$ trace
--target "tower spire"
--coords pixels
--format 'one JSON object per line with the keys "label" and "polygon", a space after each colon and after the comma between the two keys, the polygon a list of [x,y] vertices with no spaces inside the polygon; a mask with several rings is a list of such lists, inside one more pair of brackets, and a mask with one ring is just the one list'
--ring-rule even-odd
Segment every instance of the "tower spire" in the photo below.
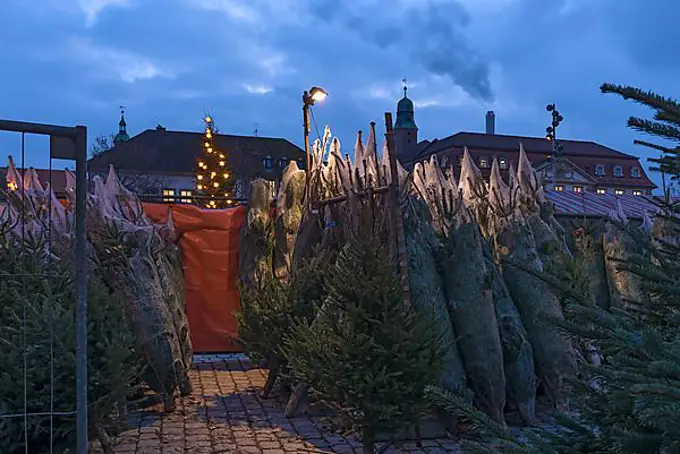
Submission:
{"label": "tower spire", "polygon": [[125,112],[125,106],[119,106],[121,114],[119,125],[119,129],[118,133],[114,138],[114,145],[120,144],[125,142],[129,140],[129,136],[126,129],[127,124],[124,116]]}

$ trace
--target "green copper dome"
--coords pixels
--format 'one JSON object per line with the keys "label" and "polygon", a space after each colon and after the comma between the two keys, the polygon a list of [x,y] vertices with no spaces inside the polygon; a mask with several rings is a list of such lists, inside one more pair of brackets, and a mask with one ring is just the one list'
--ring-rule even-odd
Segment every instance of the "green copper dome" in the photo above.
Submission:
{"label": "green copper dome", "polygon": [[130,137],[127,133],[126,128],[126,122],[124,116],[124,111],[121,111],[121,118],[119,122],[119,130],[118,134],[114,138],[114,144],[119,144],[128,141]]}
{"label": "green copper dome", "polygon": [[397,109],[397,116],[396,121],[394,127],[396,129],[417,129],[414,118],[414,105],[412,101],[407,97],[407,87],[404,87],[404,97],[398,102]]}

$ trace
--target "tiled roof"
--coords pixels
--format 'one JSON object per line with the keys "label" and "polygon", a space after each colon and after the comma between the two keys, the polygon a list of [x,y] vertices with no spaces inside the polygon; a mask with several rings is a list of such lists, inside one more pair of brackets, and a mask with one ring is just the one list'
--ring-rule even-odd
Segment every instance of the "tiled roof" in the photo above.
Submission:
{"label": "tiled roof", "polygon": [[623,195],[619,196],[612,194],[599,194],[584,191],[579,193],[567,191],[560,191],[546,190],[546,195],[549,201],[555,204],[556,214],[560,215],[587,216],[605,216],[609,214],[611,210],[617,210],[617,201],[621,203],[623,210],[628,217],[640,219],[646,211],[650,214],[660,211],[659,207],[654,202],[653,196],[643,196]]}
{"label": "tiled roof", "polygon": [[[147,130],[97,157],[88,160],[89,169],[96,172],[105,172],[111,164],[117,169],[145,173],[184,174],[193,174],[196,166],[196,159],[202,151],[202,133],[194,132],[168,131],[163,129]],[[227,152],[230,167],[237,174],[251,176],[262,174],[267,177],[278,177],[282,171],[280,159],[305,161],[304,151],[285,139],[248,136],[240,136],[217,134],[216,139],[217,149]],[[264,169],[262,161],[268,155],[273,161],[273,169]]]}
{"label": "tiled roof", "polygon": [[[457,163],[466,146],[474,159],[484,156],[490,161],[493,157],[504,158],[516,168],[518,162],[520,141],[522,143],[529,159],[535,168],[552,156],[552,144],[543,138],[495,135],[462,132],[441,140],[434,140],[426,144],[423,142],[419,143],[416,156],[413,161],[421,161],[432,155],[447,156],[450,162]],[[593,142],[570,140],[561,140],[564,157],[594,178],[599,185],[644,188],[652,189],[656,187],[647,176],[637,157],[623,153]],[[605,166],[605,176],[596,175],[595,167],[598,163]],[[623,170],[623,177],[614,177],[614,166],[621,166]],[[639,177],[633,177],[630,170],[634,167],[639,169]],[[482,169],[484,176],[488,177],[490,169]]]}
{"label": "tiled roof", "polygon": [[[522,142],[527,153],[551,154],[552,150],[552,144],[544,138],[465,132],[460,132],[440,140],[436,139],[430,142],[429,146],[421,150],[418,156],[419,159],[450,147],[461,147],[465,146],[469,148],[516,152],[520,141]],[[564,139],[558,139],[564,148],[564,154],[570,157],[575,156],[595,157],[603,155],[620,158],[637,160],[635,156],[623,153],[591,141],[583,141]]]}

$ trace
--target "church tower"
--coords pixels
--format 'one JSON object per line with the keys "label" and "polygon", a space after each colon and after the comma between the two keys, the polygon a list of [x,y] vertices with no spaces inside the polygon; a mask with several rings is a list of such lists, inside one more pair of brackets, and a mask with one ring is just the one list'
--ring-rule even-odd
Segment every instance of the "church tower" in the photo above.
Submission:
{"label": "church tower", "polygon": [[121,118],[119,122],[119,130],[118,134],[113,138],[114,146],[128,141],[129,140],[129,136],[126,130],[126,122],[124,116],[124,111],[121,107]]}
{"label": "church tower", "polygon": [[414,149],[418,141],[417,135],[418,131],[414,118],[414,104],[407,96],[407,88],[404,84],[404,97],[398,102],[396,120],[394,126],[394,132],[397,155],[402,164],[409,160]]}

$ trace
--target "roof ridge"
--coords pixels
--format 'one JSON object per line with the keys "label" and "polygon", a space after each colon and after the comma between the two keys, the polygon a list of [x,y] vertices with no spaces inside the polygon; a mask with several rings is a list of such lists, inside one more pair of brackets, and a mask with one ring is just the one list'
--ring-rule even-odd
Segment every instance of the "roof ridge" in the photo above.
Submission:
{"label": "roof ridge", "polygon": [[[160,130],[156,129],[148,128],[132,138],[137,137],[148,132],[155,133],[163,133],[182,134],[203,135],[203,132],[195,131],[172,130],[166,129]],[[288,139],[281,137],[254,136],[243,135],[229,134],[225,134],[218,132],[214,135],[218,136],[238,138],[254,139],[261,140],[281,140],[288,141]]]}

